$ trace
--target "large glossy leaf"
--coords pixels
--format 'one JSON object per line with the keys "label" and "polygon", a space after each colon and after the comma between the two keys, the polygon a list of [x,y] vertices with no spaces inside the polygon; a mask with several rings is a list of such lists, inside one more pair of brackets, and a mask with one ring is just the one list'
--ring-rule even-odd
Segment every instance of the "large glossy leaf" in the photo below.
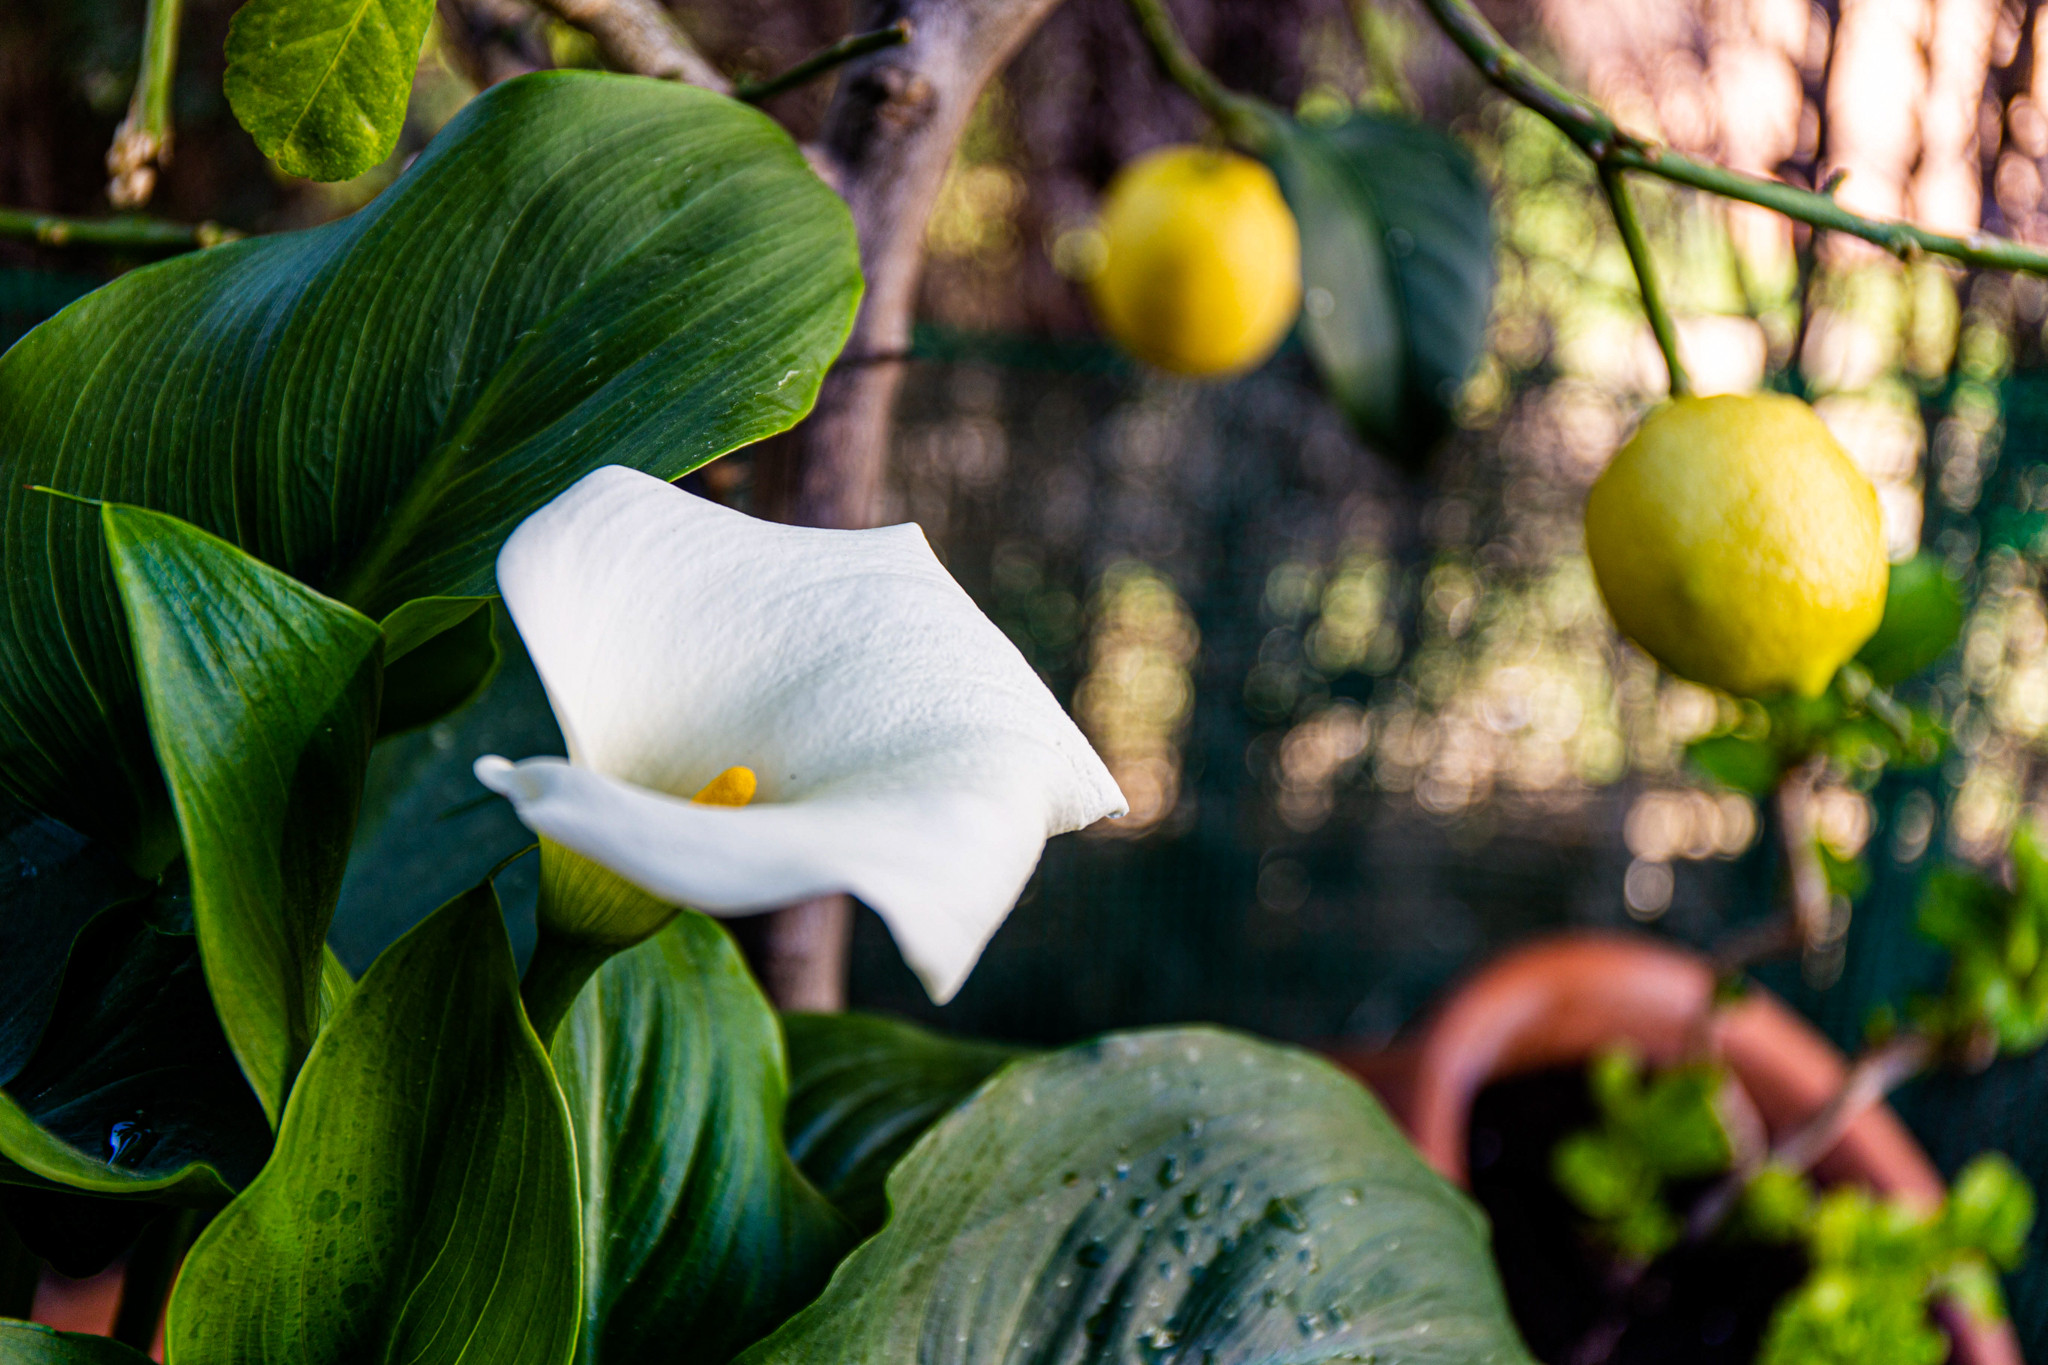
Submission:
{"label": "large glossy leaf", "polygon": [[230,1044],[267,1114],[275,1119],[318,1027],[320,978],[326,931],[339,889],[377,720],[383,636],[377,624],[219,539],[162,513],[110,503],[100,509],[156,752],[173,800],[189,871],[194,917],[208,985]]}
{"label": "large glossy leaf", "polygon": [[247,0],[229,26],[223,87],[232,110],[263,152],[291,174],[330,181],[358,175],[384,159],[395,146],[403,121],[423,38],[434,10],[433,0]]}
{"label": "large glossy leaf", "polygon": [[0,1181],[62,1186],[86,1192],[200,1204],[219,1204],[252,1178],[270,1150],[270,1129],[222,1034],[204,981],[187,898],[169,889],[104,911],[77,938],[43,1042],[0,1096]]}
{"label": "large glossy leaf", "polygon": [[380,956],[323,1033],[290,1096],[273,1158],[247,1190],[209,1225],[186,1260],[171,1301],[167,1333],[170,1358],[179,1361],[356,1365],[365,1361],[404,1361],[414,1365],[560,1365],[571,1358],[578,1314],[577,1180],[567,1114],[542,1047],[526,1021],[495,897],[484,886],[450,903]]}
{"label": "large glossy leaf", "polygon": [[130,1347],[107,1338],[62,1332],[34,1323],[0,1319],[0,1359],[11,1365],[147,1365],[148,1357]]}
{"label": "large glossy leaf", "polygon": [[899,1158],[934,1124],[1004,1064],[1026,1055],[1021,1049],[938,1034],[898,1020],[863,1014],[792,1014],[783,1019],[792,1070],[786,1129],[790,1153],[813,1182],[866,1234],[880,1228],[888,1212],[883,1183]]}
{"label": "large glossy leaf", "polygon": [[852,1229],[798,1171],[781,1139],[786,1073],[778,1023],[729,937],[714,921],[687,911],[657,937],[609,961],[585,988],[555,1041],[553,1055],[577,1135],[583,1198],[584,1326],[577,1359],[586,1362],[724,1362],[817,1295],[853,1240]]}
{"label": "large glossy leaf", "polygon": [[1423,1164],[1364,1089],[1315,1057],[1204,1028],[1113,1035],[1094,1044],[1011,1065],[928,1133],[889,1177],[890,1223],[845,1262],[822,1298],[745,1357],[749,1365],[918,1361],[922,1365],[1025,1361],[1309,1363],[1348,1360],[1530,1365],[1507,1316],[1479,1212]]}
{"label": "large glossy leaf", "polygon": [[55,1003],[74,940],[94,916],[109,906],[147,895],[152,888],[107,849],[57,821],[36,815],[0,797],[0,1086],[12,1079],[32,1055]]}
{"label": "large glossy leaf", "polygon": [[1367,440],[1410,468],[1419,466],[1446,431],[1458,389],[1484,347],[1495,275],[1489,196],[1468,156],[1454,140],[1431,127],[1405,120],[1355,113],[1336,123],[1311,125],[1275,117],[1269,158],[1299,222],[1303,241],[1304,339],[1327,388]]}
{"label": "large glossy leaf", "polygon": [[97,522],[23,484],[151,507],[190,521],[381,622],[414,599],[490,595],[496,548],[519,521],[592,467],[621,462],[669,478],[798,420],[847,332],[860,287],[849,215],[771,120],[737,103],[675,83],[556,71],[501,84],[472,102],[389,190],[355,216],[318,229],[239,242],[129,273],[39,327],[0,359],[0,783],[29,805],[110,842],[147,874],[176,854],[176,832],[151,752]]}

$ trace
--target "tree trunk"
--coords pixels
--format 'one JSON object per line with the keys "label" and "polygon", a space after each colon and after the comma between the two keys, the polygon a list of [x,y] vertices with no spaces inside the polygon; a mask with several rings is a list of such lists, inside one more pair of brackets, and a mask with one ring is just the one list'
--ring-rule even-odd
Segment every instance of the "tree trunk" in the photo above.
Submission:
{"label": "tree trunk", "polygon": [[[763,447],[757,463],[757,508],[762,514],[796,524],[847,529],[869,527],[877,517],[893,409],[911,333],[926,224],[952,156],[982,89],[1058,2],[1054,0],[863,0],[856,4],[852,29],[865,32],[908,21],[909,42],[856,61],[843,71],[816,152],[820,172],[840,190],[853,214],[867,289],[841,362],[825,380],[812,414],[795,431]],[[733,924],[759,978],[783,1008],[836,1009],[844,1007],[852,906],[845,896],[833,896]]]}

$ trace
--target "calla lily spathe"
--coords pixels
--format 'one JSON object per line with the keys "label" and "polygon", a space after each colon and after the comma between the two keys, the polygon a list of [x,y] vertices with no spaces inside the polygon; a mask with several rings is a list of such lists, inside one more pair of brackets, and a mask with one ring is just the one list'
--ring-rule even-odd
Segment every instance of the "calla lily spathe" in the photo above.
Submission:
{"label": "calla lily spathe", "polygon": [[[519,526],[498,556],[497,581],[566,737],[569,758],[478,759],[477,778],[512,801],[523,823],[550,843],[601,866],[657,901],[730,917],[848,891],[879,913],[934,1000],[950,999],[1021,892],[1049,837],[1125,811],[1122,795],[1100,759],[1012,644],[945,571],[914,524],[860,532],[799,528],[756,520],[624,467],[595,470]],[[758,777],[756,798],[742,807],[689,800],[736,765]]]}

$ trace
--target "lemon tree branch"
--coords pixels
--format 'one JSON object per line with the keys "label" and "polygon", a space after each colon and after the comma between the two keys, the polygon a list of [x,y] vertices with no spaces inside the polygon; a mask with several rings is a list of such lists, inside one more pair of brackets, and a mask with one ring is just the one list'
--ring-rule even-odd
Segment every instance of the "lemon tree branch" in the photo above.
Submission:
{"label": "lemon tree branch", "polygon": [[1420,0],[1441,29],[1500,91],[1554,124],[1602,168],[1639,171],[1720,196],[1761,206],[1819,229],[1841,232],[1872,243],[1904,260],[1931,253],[1973,266],[2048,275],[2048,253],[1991,234],[1975,233],[1962,237],[1939,233],[1903,221],[1871,219],[1843,208],[1831,195],[1740,172],[1665,148],[1623,131],[1601,107],[1567,89],[1513,49],[1468,0]]}
{"label": "lemon tree branch", "polygon": [[146,204],[154,191],[158,163],[168,158],[171,140],[170,104],[183,0],[148,0],[140,65],[127,114],[118,128],[105,160],[110,179],[106,194],[116,208],[133,209]]}
{"label": "lemon tree branch", "polygon": [[907,18],[875,31],[851,35],[823,49],[775,76],[758,81],[739,81],[734,85],[733,96],[745,102],[758,104],[808,82],[845,63],[866,55],[909,42],[910,26]]}
{"label": "lemon tree branch", "polygon": [[590,34],[608,63],[622,71],[664,79],[671,79],[723,93],[730,91],[731,83],[699,52],[665,7],[653,0],[537,0],[543,7],[565,22]]}
{"label": "lemon tree branch", "polygon": [[82,219],[0,207],[0,240],[13,240],[54,247],[75,246],[172,253],[211,247],[239,238],[242,234],[210,222],[192,225],[139,216],[98,219]]}

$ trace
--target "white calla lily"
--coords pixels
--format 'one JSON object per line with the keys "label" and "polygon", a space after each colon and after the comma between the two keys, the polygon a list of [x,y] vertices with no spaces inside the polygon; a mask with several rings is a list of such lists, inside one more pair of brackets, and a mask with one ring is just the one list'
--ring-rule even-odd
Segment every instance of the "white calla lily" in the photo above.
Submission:
{"label": "white calla lily", "polygon": [[878,912],[935,1001],[951,998],[1020,894],[1049,837],[1125,811],[1122,795],[1100,759],[1013,645],[945,571],[914,524],[861,532],[799,528],[756,520],[624,467],[596,470],[524,522],[501,549],[497,581],[567,739],[569,758],[479,759],[474,770],[544,841],[605,868],[662,906],[686,905],[716,915],[744,915],[835,892],[849,892]]}

